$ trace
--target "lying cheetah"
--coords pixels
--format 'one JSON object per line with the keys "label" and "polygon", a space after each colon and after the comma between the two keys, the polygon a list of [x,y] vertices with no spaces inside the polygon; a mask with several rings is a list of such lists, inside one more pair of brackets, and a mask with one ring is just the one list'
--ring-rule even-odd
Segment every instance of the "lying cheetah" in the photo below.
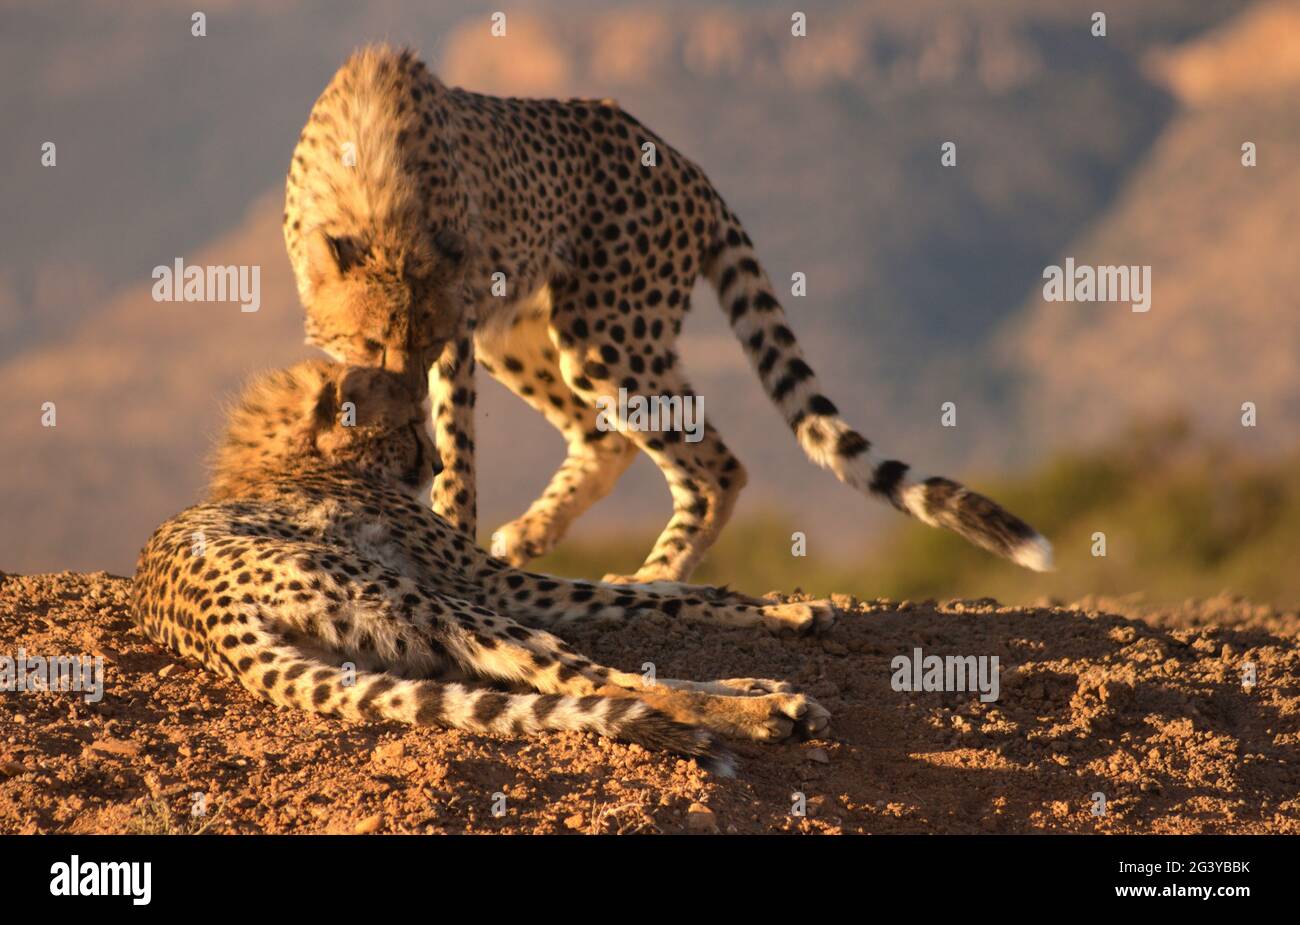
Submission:
{"label": "lying cheetah", "polygon": [[949,479],[915,477],[905,463],[879,456],[820,390],[744,229],[698,167],[610,101],[501,99],[446,87],[410,52],[379,46],[360,50],[339,70],[314,106],[294,153],[286,184],[285,238],[307,315],[307,339],[342,361],[429,376],[437,443],[446,464],[433,491],[433,508],[473,537],[476,527],[473,408],[475,360],[562,431],[569,455],[536,503],[495,535],[493,544],[515,566],[548,552],[586,508],[609,492],[640,449],[653,458],[669,483],[675,512],[632,581],[686,580],[728,519],[747,475],[710,423],[697,443],[676,432],[600,427],[599,407],[617,404],[618,390],[641,397],[694,397],[673,349],[697,276],[710,280],[764,387],[810,459],[855,489],[1034,570],[1050,569],[1051,545],[1021,519]]}
{"label": "lying cheetah", "polygon": [[[490,556],[422,504],[438,460],[429,437],[426,396],[395,373],[316,360],[268,375],[251,386],[231,413],[218,450],[208,499],[159,526],[141,553],[134,582],[133,617],[151,638],[241,683],[249,691],[280,705],[359,720],[392,720],[506,735],[574,728],[693,756],[725,773],[731,761],[717,734],[767,741],[825,730],[827,711],[786,683],[753,678],[698,682],[646,678],[593,663],[544,629],[573,621],[634,619],[642,611],[720,625],[806,631],[834,618],[825,602],[774,604],[715,589],[675,586],[603,585],[524,572]],[[469,679],[513,685],[530,693],[507,693],[461,683]]]}

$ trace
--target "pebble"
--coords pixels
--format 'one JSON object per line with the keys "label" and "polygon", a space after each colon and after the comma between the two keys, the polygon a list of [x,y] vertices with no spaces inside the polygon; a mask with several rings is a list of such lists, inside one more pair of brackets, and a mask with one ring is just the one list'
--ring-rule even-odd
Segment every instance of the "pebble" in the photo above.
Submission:
{"label": "pebble", "polygon": [[14,777],[24,773],[28,770],[25,766],[20,763],[12,761],[0,762],[0,775],[7,777]]}
{"label": "pebble", "polygon": [[807,816],[810,818],[820,818],[824,816],[828,808],[832,808],[832,804],[824,794],[817,794],[807,800]]}
{"label": "pebble", "polygon": [[713,810],[701,803],[691,803],[687,813],[687,829],[692,832],[699,833],[716,833],[718,829],[717,817]]}
{"label": "pebble", "polygon": [[106,738],[91,743],[87,748],[92,752],[120,757],[137,757],[142,750],[142,745],[138,742],[128,740],[112,738]]}
{"label": "pebble", "polygon": [[178,668],[177,663],[169,663],[158,670],[158,675],[164,679],[174,673]]}
{"label": "pebble", "polygon": [[405,756],[405,744],[401,741],[395,741],[379,745],[372,751],[372,760],[378,763],[382,763],[391,762],[399,760]]}
{"label": "pebble", "polygon": [[584,819],[583,815],[579,813],[575,813],[566,817],[563,822],[566,827],[572,830],[580,830],[584,824]]}
{"label": "pebble", "polygon": [[823,764],[829,764],[831,760],[829,755],[824,748],[817,747],[806,750],[805,757],[807,760]]}
{"label": "pebble", "polygon": [[353,831],[357,834],[371,834],[378,831],[381,827],[382,823],[382,816],[379,814],[374,814],[359,821],[354,827]]}

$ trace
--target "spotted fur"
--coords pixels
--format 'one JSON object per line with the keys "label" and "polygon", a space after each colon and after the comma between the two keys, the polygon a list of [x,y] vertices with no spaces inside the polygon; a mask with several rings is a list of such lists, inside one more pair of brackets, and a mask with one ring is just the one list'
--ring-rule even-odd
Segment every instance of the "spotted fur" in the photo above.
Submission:
{"label": "spotted fur", "polygon": [[[827,623],[834,614],[826,603],[774,604],[719,589],[672,585],[612,585],[568,580],[522,571],[486,553],[423,504],[437,456],[428,434],[423,391],[395,371],[347,367],[318,359],[266,376],[252,384],[231,411],[216,454],[209,498],[158,527],[141,554],[134,581],[133,613],[148,636],[282,706],[359,720],[388,720],[508,735],[574,728],[700,757],[725,771],[729,760],[717,734],[767,741],[826,727],[827,711],[785,683],[757,679],[658,682],[592,662],[545,629],[573,621],[621,621],[652,611],[679,620],[802,632]],[[509,684],[527,692],[505,693],[473,682]],[[652,654],[639,652],[629,660],[640,666]]]}
{"label": "spotted fur", "polygon": [[[810,459],[856,490],[1033,569],[1050,568],[1050,545],[1029,526],[993,502],[947,479],[917,477],[907,465],[881,454],[842,419],[808,364],[744,229],[699,168],[611,101],[502,99],[444,86],[412,53],[380,47],[362,49],[341,68],[314,107],[293,158],[287,181],[285,235],[307,313],[308,339],[345,361],[411,371],[429,366],[436,439],[447,466],[433,489],[433,508],[473,536],[475,525],[473,411],[475,354],[486,369],[550,421],[568,440],[568,456],[537,502],[496,534],[496,545],[517,566],[552,549],[578,515],[609,491],[639,450],[648,453],[665,475],[673,496],[673,516],[632,581],[685,580],[726,523],[746,478],[744,468],[707,421],[701,442],[687,442],[679,431],[605,430],[597,426],[597,402],[615,400],[620,388],[639,396],[694,396],[673,348],[697,277],[709,279],[764,387]],[[358,165],[344,166],[339,153],[359,138]],[[501,297],[491,291],[495,273],[506,287]],[[642,161],[652,144],[655,164]]]}

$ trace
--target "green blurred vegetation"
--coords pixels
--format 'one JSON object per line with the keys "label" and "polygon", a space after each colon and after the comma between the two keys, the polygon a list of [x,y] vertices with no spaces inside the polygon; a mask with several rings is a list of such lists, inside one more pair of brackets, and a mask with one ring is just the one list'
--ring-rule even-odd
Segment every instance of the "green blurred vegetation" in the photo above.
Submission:
{"label": "green blurred vegetation", "polygon": [[[913,599],[992,596],[1009,603],[1025,603],[1046,597],[1069,601],[1091,594],[1117,596],[1139,593],[1150,602],[1169,602],[1227,592],[1242,594],[1257,602],[1290,607],[1300,602],[1300,453],[1256,462],[1227,447],[1196,439],[1181,420],[1139,425],[1112,445],[1090,451],[1064,453],[1017,480],[971,479],[973,484],[1034,524],[1055,546],[1057,571],[1044,575],[1031,573],[988,555],[948,533],[901,519],[878,546],[857,563],[815,555],[791,556],[792,519],[775,515],[731,523],[693,579],[702,583],[724,583],[752,593],[799,588],[815,594],[846,593],[865,598]],[[557,574],[590,577],[634,571],[655,538],[653,531],[640,531],[591,543],[566,543],[534,567]],[[1106,557],[1092,556],[1093,533],[1106,534]]]}

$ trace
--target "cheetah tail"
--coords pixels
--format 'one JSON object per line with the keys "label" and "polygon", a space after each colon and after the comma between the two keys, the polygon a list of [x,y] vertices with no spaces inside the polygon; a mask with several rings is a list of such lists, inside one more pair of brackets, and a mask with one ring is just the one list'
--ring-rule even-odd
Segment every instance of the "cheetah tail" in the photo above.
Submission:
{"label": "cheetah tail", "polygon": [[908,464],[876,455],[870,442],[841,419],[834,403],[821,392],[814,373],[804,358],[764,269],[757,262],[751,242],[737,218],[719,201],[719,237],[703,268],[768,395],[778,407],[808,457],[854,489],[884,501],[929,525],[947,528],[976,545],[1037,572],[1052,569],[1052,546],[1036,530],[991,500],[947,478],[911,475]]}
{"label": "cheetah tail", "polygon": [[430,680],[409,680],[382,673],[346,670],[313,658],[269,632],[246,631],[235,649],[225,651],[222,668],[252,693],[282,706],[359,721],[395,721],[409,724],[456,728],[478,733],[517,736],[552,730],[581,730],[637,744],[651,750],[664,750],[698,758],[703,766],[725,775],[733,771],[733,758],[708,730],[675,721],[631,695],[626,697],[507,693]]}

